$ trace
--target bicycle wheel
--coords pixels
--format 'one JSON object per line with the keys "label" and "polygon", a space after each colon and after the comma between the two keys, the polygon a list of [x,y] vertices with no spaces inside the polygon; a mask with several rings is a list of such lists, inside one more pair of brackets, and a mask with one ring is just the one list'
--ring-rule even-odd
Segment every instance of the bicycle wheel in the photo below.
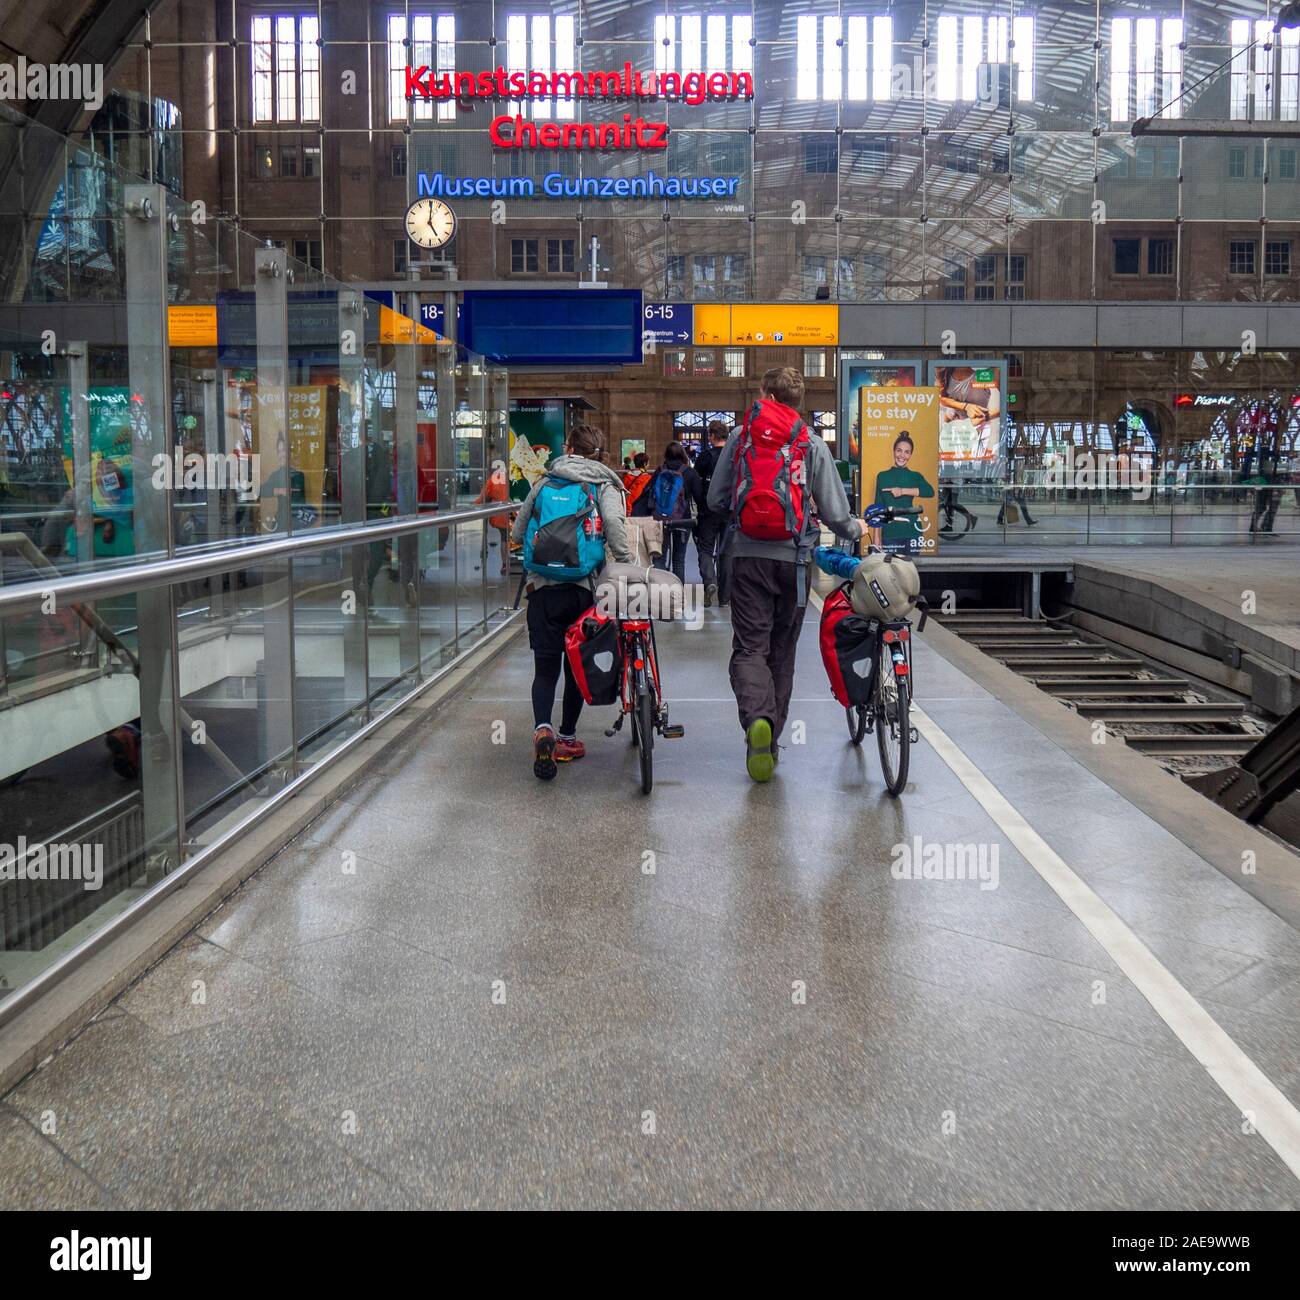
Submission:
{"label": "bicycle wheel", "polygon": [[641,673],[638,678],[636,703],[634,716],[637,726],[641,787],[643,794],[647,795],[652,791],[653,780],[654,710],[655,702],[652,684],[647,674]]}
{"label": "bicycle wheel", "polygon": [[895,673],[889,647],[883,643],[879,644],[875,692],[876,730],[880,759],[887,789],[891,796],[897,797],[903,790],[907,781],[910,751],[909,697],[907,687],[901,683]]}
{"label": "bicycle wheel", "polygon": [[975,525],[976,517],[963,506],[956,505],[942,512],[944,519],[939,528],[940,537],[948,541],[960,541]]}
{"label": "bicycle wheel", "polygon": [[845,709],[846,718],[851,744],[860,745],[865,735],[867,720],[867,709],[862,706],[850,706]]}

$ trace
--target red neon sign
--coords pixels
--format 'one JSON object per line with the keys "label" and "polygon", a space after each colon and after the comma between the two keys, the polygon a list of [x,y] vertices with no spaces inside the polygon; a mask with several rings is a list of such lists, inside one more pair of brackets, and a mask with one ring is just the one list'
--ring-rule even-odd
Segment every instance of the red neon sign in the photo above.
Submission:
{"label": "red neon sign", "polygon": [[[751,73],[641,72],[626,61],[621,70],[582,72],[511,72],[500,66],[491,71],[434,74],[426,65],[406,68],[406,97],[432,100],[537,99],[675,100],[694,107],[707,102],[753,98],[753,82]],[[667,149],[668,124],[625,113],[620,122],[590,123],[534,122],[519,114],[494,116],[488,128],[492,146],[503,149],[628,150]]]}

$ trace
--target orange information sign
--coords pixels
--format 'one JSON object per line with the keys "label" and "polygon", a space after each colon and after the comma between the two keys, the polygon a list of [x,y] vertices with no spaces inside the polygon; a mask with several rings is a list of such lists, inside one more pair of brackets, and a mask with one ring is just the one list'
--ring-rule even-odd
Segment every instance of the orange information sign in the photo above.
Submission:
{"label": "orange information sign", "polygon": [[697,304],[694,309],[694,341],[697,345],[792,346],[836,346],[839,341],[838,305],[785,303],[739,304]]}
{"label": "orange information sign", "polygon": [[217,343],[217,310],[215,305],[168,305],[168,341],[170,347],[215,347]]}

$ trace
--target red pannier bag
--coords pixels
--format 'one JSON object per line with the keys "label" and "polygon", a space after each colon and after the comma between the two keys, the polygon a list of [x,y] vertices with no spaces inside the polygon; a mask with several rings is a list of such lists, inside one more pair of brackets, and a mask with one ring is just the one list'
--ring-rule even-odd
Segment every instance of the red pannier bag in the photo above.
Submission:
{"label": "red pannier bag", "polygon": [[834,697],[843,707],[865,705],[871,701],[876,663],[876,634],[871,622],[852,611],[847,585],[834,591],[824,604],[819,631],[819,640],[823,661]]}
{"label": "red pannier bag", "polygon": [[566,655],[571,670],[586,703],[593,705],[613,704],[620,699],[623,659],[617,622],[601,614],[594,605],[568,628],[565,639]]}

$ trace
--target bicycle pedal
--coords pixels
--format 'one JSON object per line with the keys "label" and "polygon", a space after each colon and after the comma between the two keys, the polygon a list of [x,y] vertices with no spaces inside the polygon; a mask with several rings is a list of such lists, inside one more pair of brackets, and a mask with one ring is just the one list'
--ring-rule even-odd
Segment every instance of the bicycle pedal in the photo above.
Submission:
{"label": "bicycle pedal", "polygon": [[684,734],[684,724],[666,724],[661,730],[661,735],[666,739],[670,739],[681,738]]}
{"label": "bicycle pedal", "polygon": [[918,729],[913,725],[910,729],[909,739],[911,744],[920,744],[920,734]]}

